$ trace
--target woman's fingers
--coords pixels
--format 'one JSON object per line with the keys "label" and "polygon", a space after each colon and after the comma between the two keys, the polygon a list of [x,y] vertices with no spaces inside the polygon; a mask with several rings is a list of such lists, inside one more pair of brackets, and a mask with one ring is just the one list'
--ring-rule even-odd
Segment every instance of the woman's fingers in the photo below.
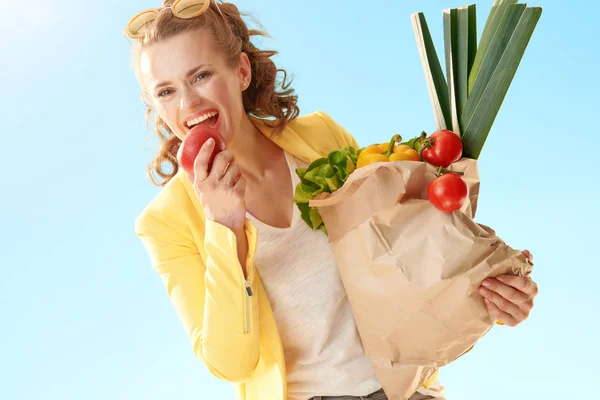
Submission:
{"label": "woman's fingers", "polygon": [[222,180],[226,173],[230,165],[234,160],[233,153],[229,150],[225,150],[220,152],[215,156],[211,170],[209,173],[209,178],[216,183]]}
{"label": "woman's fingers", "polygon": [[233,162],[231,163],[230,163],[226,170],[225,174],[222,178],[221,180],[225,185],[229,187],[233,187],[236,182],[241,174],[241,171],[237,164],[238,163]]}
{"label": "woman's fingers", "polygon": [[488,299],[484,299],[485,304],[492,315],[496,320],[500,320],[504,324],[510,326],[516,326],[518,322],[516,320],[512,315],[502,310],[494,303]]}
{"label": "woman's fingers", "polygon": [[208,178],[209,174],[209,161],[215,146],[215,142],[214,139],[210,138],[203,144],[194,162],[194,179],[196,183],[204,181]]}

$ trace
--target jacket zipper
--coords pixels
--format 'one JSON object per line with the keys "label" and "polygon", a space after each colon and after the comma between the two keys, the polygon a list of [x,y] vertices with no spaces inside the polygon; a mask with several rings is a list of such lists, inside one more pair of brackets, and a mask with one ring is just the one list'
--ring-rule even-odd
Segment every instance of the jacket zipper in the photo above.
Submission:
{"label": "jacket zipper", "polygon": [[245,279],[244,278],[245,294],[244,292],[245,302],[245,333],[249,333],[250,331],[250,297],[254,295],[249,282]]}

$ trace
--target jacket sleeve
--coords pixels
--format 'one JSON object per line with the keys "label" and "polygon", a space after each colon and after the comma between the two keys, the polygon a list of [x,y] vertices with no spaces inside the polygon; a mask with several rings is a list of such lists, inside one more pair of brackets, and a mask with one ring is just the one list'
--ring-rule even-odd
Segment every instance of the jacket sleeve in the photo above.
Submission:
{"label": "jacket sleeve", "polygon": [[255,369],[259,356],[259,338],[258,307],[253,284],[254,267],[253,263],[257,237],[255,227],[247,220],[246,229],[248,244],[248,281],[245,280],[237,254],[235,234],[227,227],[206,219],[205,235],[206,263],[202,258],[195,243],[190,236],[176,229],[145,210],[136,220],[135,228],[150,257],[153,268],[158,272],[166,288],[168,296],[190,339],[195,355],[205,364],[212,374],[223,380],[238,383],[246,381]]}

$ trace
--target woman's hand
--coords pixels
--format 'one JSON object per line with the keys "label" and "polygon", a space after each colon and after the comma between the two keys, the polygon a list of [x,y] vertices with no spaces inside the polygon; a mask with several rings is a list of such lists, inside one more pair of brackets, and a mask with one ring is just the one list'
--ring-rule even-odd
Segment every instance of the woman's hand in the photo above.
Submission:
{"label": "woman's hand", "polygon": [[[503,324],[513,327],[518,325],[527,319],[533,307],[534,299],[538,293],[538,285],[530,278],[511,275],[501,275],[495,278],[489,278],[483,281],[480,291],[486,305],[491,314]],[[532,262],[532,257],[530,252],[526,250],[522,253]]]}
{"label": "woman's hand", "polygon": [[196,193],[202,205],[206,217],[227,227],[237,233],[244,230],[246,214],[245,196],[246,182],[239,167],[235,162],[233,155],[230,150],[225,150],[217,154],[209,171],[208,162],[216,142],[212,139],[208,139],[200,150],[194,162],[194,173],[189,177],[192,182]]}

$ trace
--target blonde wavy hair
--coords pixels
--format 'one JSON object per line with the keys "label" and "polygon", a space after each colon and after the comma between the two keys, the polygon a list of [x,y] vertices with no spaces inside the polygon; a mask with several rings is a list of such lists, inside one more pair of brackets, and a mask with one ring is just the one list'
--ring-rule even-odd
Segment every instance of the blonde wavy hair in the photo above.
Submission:
{"label": "blonde wavy hair", "polygon": [[[280,133],[291,120],[298,116],[299,110],[295,93],[286,71],[278,68],[271,59],[278,52],[271,50],[260,50],[250,41],[254,36],[269,37],[265,31],[249,28],[235,4],[220,1],[218,6],[211,0],[210,6],[205,13],[195,18],[183,19],[175,17],[169,8],[162,11],[143,37],[137,39],[134,54],[134,66],[138,80],[142,82],[139,71],[139,61],[141,52],[150,45],[182,33],[203,28],[210,31],[218,48],[227,58],[231,66],[237,66],[241,52],[246,53],[251,63],[252,79],[248,88],[243,94],[243,103],[245,111],[248,115],[262,120],[273,129],[274,134]],[[147,167],[147,174],[154,185],[163,187],[177,174],[179,167],[176,157],[181,141],[158,115],[153,108],[151,103],[142,90],[142,100],[147,108],[145,115],[147,127],[152,122],[160,143],[158,153]],[[163,0],[163,7],[170,6],[175,0]],[[281,79],[277,78],[281,72]]]}

